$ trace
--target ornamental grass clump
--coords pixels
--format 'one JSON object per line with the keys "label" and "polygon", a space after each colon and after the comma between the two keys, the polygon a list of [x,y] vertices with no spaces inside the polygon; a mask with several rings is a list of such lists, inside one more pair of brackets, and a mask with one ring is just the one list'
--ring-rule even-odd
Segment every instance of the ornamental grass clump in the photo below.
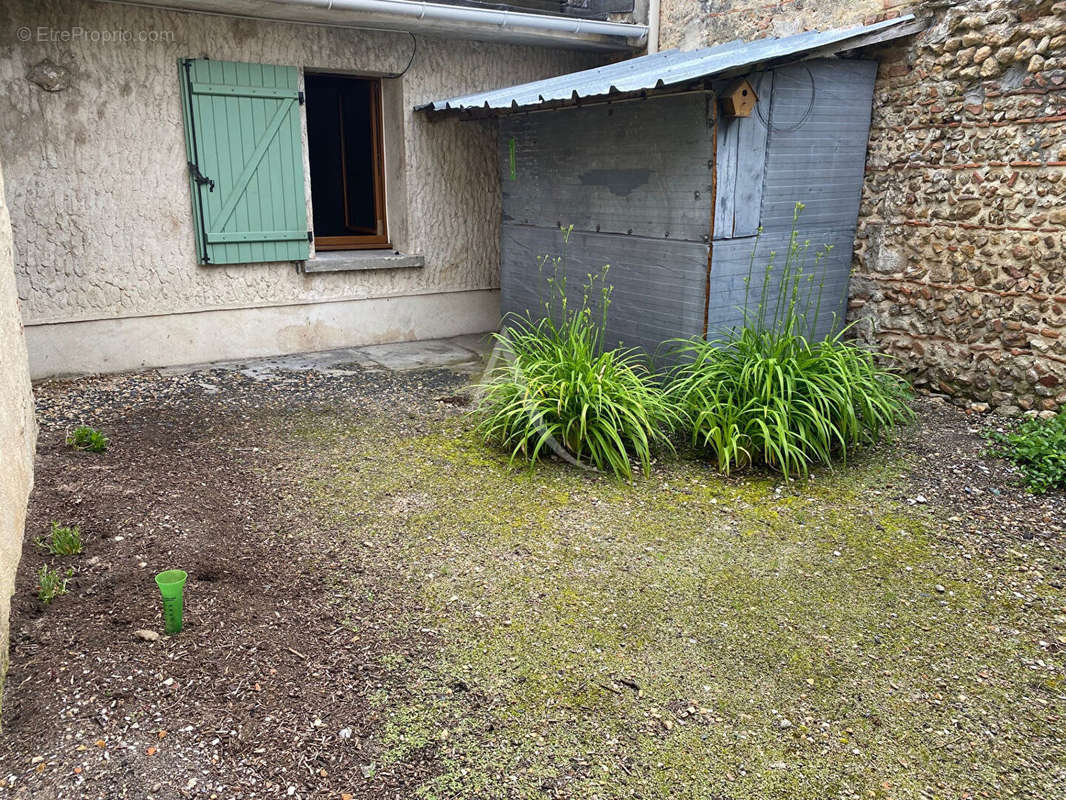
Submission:
{"label": "ornamental grass clump", "polygon": [[682,362],[671,372],[667,395],[677,407],[694,445],[707,451],[724,473],[759,463],[789,476],[805,476],[814,463],[830,464],[834,458],[845,458],[850,447],[874,442],[893,427],[914,416],[908,405],[909,387],[901,378],[879,365],[874,354],[843,338],[843,330],[816,338],[824,290],[824,278],[816,283],[813,276],[829,248],[817,253],[813,272],[805,269],[810,242],[799,242],[797,226],[802,204],[797,204],[792,234],[784,267],[776,271],[773,252],[766,268],[757,305],[749,305],[754,254],[746,283],[743,327],[715,340],[694,339],[677,342],[674,353]]}
{"label": "ornamental grass clump", "polygon": [[[670,446],[664,431],[675,418],[660,388],[653,381],[645,358],[635,349],[607,349],[602,345],[612,287],[606,284],[607,266],[597,275],[589,275],[580,305],[574,309],[567,296],[563,257],[539,260],[542,274],[546,265],[555,267],[547,282],[551,292],[542,319],[510,316],[502,333],[496,335],[501,362],[488,373],[478,407],[479,431],[485,441],[508,449],[512,458],[533,462],[550,453],[570,462],[628,479],[632,477],[634,460],[647,475],[656,445]],[[592,294],[599,293],[599,314],[593,312]],[[565,246],[571,229],[563,229]]]}

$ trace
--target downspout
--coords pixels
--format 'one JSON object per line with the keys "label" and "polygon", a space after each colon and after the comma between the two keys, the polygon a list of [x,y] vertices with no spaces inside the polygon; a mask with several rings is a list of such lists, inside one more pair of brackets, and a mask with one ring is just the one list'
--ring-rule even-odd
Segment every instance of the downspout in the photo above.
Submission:
{"label": "downspout", "polygon": [[[643,48],[647,39],[648,27],[641,25],[491,9],[485,9],[408,0],[261,0],[257,2],[243,2],[227,9],[225,2],[196,2],[184,3],[180,0],[109,0],[116,3],[222,15],[383,30],[422,31],[427,33],[450,34],[489,41],[515,41],[583,49],[618,50]],[[319,16],[302,20],[297,13],[300,8],[346,13],[335,20],[324,20]]]}
{"label": "downspout", "polygon": [[659,52],[659,41],[661,0],[649,0],[648,11],[647,42],[647,54],[653,54]]}

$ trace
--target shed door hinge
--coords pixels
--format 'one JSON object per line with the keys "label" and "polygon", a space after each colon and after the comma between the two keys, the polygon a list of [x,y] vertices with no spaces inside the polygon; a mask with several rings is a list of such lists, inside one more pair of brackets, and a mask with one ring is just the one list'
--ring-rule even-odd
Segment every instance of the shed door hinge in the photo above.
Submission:
{"label": "shed door hinge", "polygon": [[209,191],[213,192],[215,185],[214,180],[203,175],[196,164],[190,161],[188,162],[188,167],[193,178],[197,184],[201,186],[205,184],[209,185]]}
{"label": "shed door hinge", "polygon": [[304,91],[298,91],[298,102],[301,106],[305,104],[305,95]]}
{"label": "shed door hinge", "polygon": [[307,232],[307,239],[309,243],[313,243],[314,239],[313,231],[309,230]]}

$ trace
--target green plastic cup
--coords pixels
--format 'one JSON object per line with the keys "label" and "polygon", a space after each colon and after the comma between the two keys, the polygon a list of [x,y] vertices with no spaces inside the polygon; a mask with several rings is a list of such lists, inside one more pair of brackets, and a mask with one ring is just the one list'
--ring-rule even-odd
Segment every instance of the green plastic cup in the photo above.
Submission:
{"label": "green plastic cup", "polygon": [[154,577],[162,596],[164,621],[166,633],[171,635],[181,632],[183,625],[183,588],[187,578],[187,574],[184,570],[173,569],[159,573]]}

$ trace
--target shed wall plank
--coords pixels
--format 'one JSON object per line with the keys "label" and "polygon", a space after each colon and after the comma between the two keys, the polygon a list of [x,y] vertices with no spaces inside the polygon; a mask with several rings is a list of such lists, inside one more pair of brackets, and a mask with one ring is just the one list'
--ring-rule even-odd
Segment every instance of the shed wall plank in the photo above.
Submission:
{"label": "shed wall plank", "polygon": [[758,98],[756,109],[750,117],[741,119],[738,132],[736,180],[734,198],[733,237],[754,236],[760,224],[765,176],[766,172],[768,131],[763,119],[767,117],[771,107],[774,82],[773,72],[749,78],[756,91]]}
{"label": "shed wall plank", "polygon": [[[570,225],[581,231],[627,234],[665,239],[704,242],[710,228],[712,136],[705,93],[511,116],[500,120],[499,155],[504,222],[553,228]],[[514,179],[511,175],[510,148],[514,140]]]}
{"label": "shed wall plank", "polygon": [[[767,286],[767,307],[763,316],[767,322],[771,321],[779,289],[791,232],[777,232],[759,237],[756,251],[756,236],[715,243],[708,317],[708,337],[715,338],[726,336],[730,330],[742,326],[744,319],[743,309],[747,298],[750,314],[757,315],[767,266],[772,251],[776,251],[775,266]],[[809,290],[813,293],[808,317],[816,336],[823,336],[839,326],[846,310],[846,294],[854,236],[853,228],[834,231],[820,231],[813,236],[804,265],[804,273],[811,276],[811,282],[801,281],[801,308]],[[815,254],[826,245],[832,245],[831,253],[816,265]],[[821,284],[821,303],[815,328],[816,299]],[[750,292],[745,284],[750,274],[751,278]]]}
{"label": "shed wall plank", "polygon": [[[607,282],[614,287],[612,301],[609,309],[606,341],[609,347],[620,343],[653,353],[662,341],[673,337],[698,335],[702,333],[708,248],[707,244],[621,235],[574,231],[570,236],[565,267],[570,303],[579,302],[589,273],[597,274],[604,265],[609,265]],[[501,247],[501,306],[504,313],[543,317],[549,289],[547,280],[552,271],[550,267],[543,271],[538,269],[538,257],[562,255],[563,249],[562,235],[559,229],[516,225],[505,223],[502,230]]]}
{"label": "shed wall plank", "polygon": [[717,164],[717,190],[714,208],[714,239],[729,239],[733,237],[735,214],[735,200],[737,176],[738,145],[741,120],[720,116],[716,156]]}
{"label": "shed wall plank", "polygon": [[757,108],[750,117],[735,118],[720,116],[717,155],[718,167],[714,233],[716,240],[754,235],[759,228],[767,153],[767,129],[763,120],[769,117],[772,102],[773,74],[769,72],[748,77],[758,96]]}
{"label": "shed wall plank", "polygon": [[[773,130],[769,132],[762,223],[766,231],[790,228],[796,201],[806,204],[800,220],[801,230],[821,228],[855,227],[858,214],[872,107],[876,62],[847,60],[827,61],[822,60],[783,68],[776,71],[772,116]],[[811,75],[814,79],[814,106],[801,126],[792,132],[786,129],[801,120],[809,108],[811,97]]]}

